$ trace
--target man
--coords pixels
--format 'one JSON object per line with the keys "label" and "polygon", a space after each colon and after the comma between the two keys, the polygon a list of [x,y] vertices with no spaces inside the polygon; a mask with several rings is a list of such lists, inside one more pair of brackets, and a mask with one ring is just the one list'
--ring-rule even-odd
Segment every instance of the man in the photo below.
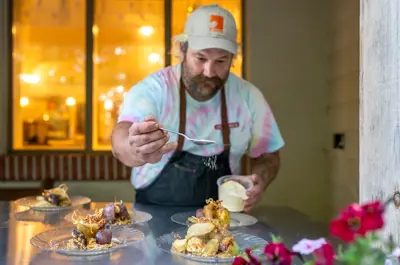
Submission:
{"label": "man", "polygon": [[[248,198],[244,203],[244,211],[248,213],[261,198],[264,191],[276,177],[280,166],[279,150],[284,143],[270,108],[260,91],[253,85],[230,72],[230,68],[237,51],[237,30],[235,20],[230,12],[216,4],[200,7],[193,12],[186,21],[184,34],[179,37],[182,60],[180,64],[165,68],[147,77],[132,88],[125,97],[118,123],[113,130],[112,139],[113,155],[126,165],[132,167],[132,183],[136,189],[136,202],[180,206],[202,206],[207,198],[218,198],[217,178],[225,175],[240,174],[240,159],[246,153],[253,158],[253,173],[250,177],[255,185],[248,192]],[[192,138],[214,140],[216,144],[200,146],[175,134],[168,133],[161,128],[184,133]]]}

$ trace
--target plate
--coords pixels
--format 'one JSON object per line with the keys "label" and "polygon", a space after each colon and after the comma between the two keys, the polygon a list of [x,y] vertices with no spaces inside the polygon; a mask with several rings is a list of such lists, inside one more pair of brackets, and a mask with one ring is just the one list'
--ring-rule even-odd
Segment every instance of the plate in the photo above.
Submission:
{"label": "plate", "polygon": [[[234,257],[225,258],[213,257],[204,257],[198,256],[191,254],[184,254],[171,251],[172,242],[177,238],[174,237],[178,234],[182,239],[186,236],[187,228],[182,228],[168,234],[163,235],[156,239],[156,244],[160,249],[173,255],[177,255],[184,258],[195,261],[210,263],[233,263]],[[232,234],[235,240],[239,247],[243,250],[246,248],[253,248],[252,253],[255,256],[261,256],[263,253],[263,248],[268,242],[265,240],[256,236],[238,232],[234,232],[230,234]]]}
{"label": "plate", "polygon": [[[230,223],[230,227],[236,227],[249,226],[257,223],[258,220],[254,217],[246,214],[233,212],[230,212],[230,217],[231,221]],[[176,223],[183,225],[188,225],[192,224],[188,221],[188,217],[195,216],[195,212],[194,211],[192,212],[187,212],[177,213],[171,216],[171,220]]]}
{"label": "plate", "polygon": [[[132,216],[131,214],[131,218],[135,221],[132,223],[136,224],[146,222],[152,219],[152,215],[146,212],[145,212],[134,210],[135,213]],[[80,209],[76,211],[76,216],[92,214],[96,213],[95,212],[95,210],[88,210]],[[72,223],[72,216],[73,212],[71,212],[64,217],[65,220]]]}
{"label": "plate", "polygon": [[31,238],[30,243],[34,246],[44,251],[54,251],[60,254],[66,255],[77,256],[83,256],[98,255],[103,254],[110,253],[114,251],[134,244],[140,241],[144,238],[144,234],[140,231],[129,226],[115,226],[111,228],[113,240],[117,240],[122,243],[117,245],[110,248],[98,250],[81,250],[77,249],[71,250],[63,249],[67,241],[72,238],[72,232],[74,228],[73,226],[70,227],[65,227],[49,230],[38,234]]}
{"label": "plate", "polygon": [[71,196],[70,198],[72,205],[70,206],[61,207],[57,206],[47,207],[39,207],[33,206],[39,202],[39,201],[36,196],[28,196],[30,197],[25,197],[17,200],[16,199],[15,204],[22,206],[28,207],[33,210],[38,211],[45,211],[49,212],[69,210],[73,208],[74,207],[79,206],[90,203],[91,199],[87,197],[79,196]]}

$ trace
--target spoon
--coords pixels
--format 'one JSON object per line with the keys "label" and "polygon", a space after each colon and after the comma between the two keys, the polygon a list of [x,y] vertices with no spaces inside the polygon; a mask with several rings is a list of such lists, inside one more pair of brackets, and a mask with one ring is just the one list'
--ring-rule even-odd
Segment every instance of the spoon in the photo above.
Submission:
{"label": "spoon", "polygon": [[[201,139],[195,139],[191,138],[186,135],[185,134],[173,131],[163,128],[159,128],[162,130],[172,133],[177,134],[182,136],[186,139],[193,142],[194,144],[202,146],[204,145],[217,144],[216,141]],[[227,144],[222,144],[225,145],[229,145]]]}

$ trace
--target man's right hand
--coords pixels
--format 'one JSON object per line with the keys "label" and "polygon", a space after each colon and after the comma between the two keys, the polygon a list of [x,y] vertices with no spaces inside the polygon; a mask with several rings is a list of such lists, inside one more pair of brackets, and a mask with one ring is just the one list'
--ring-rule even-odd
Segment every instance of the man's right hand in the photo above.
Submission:
{"label": "man's right hand", "polygon": [[133,123],[129,130],[129,143],[131,148],[132,154],[145,163],[151,163],[153,164],[159,162],[164,154],[174,151],[177,147],[177,142],[172,142],[168,143],[169,135],[165,131],[161,130],[158,121],[153,117],[149,117],[144,119],[144,121],[140,122]]}

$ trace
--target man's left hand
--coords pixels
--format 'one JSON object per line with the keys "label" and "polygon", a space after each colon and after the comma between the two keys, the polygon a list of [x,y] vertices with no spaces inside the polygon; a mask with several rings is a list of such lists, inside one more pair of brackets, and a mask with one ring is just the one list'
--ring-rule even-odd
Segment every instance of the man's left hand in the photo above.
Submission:
{"label": "man's left hand", "polygon": [[252,181],[253,181],[253,187],[246,192],[246,194],[248,197],[248,199],[243,201],[244,205],[244,212],[249,213],[260,200],[265,189],[265,185],[266,185],[262,178],[255,174],[254,174],[250,176]]}

